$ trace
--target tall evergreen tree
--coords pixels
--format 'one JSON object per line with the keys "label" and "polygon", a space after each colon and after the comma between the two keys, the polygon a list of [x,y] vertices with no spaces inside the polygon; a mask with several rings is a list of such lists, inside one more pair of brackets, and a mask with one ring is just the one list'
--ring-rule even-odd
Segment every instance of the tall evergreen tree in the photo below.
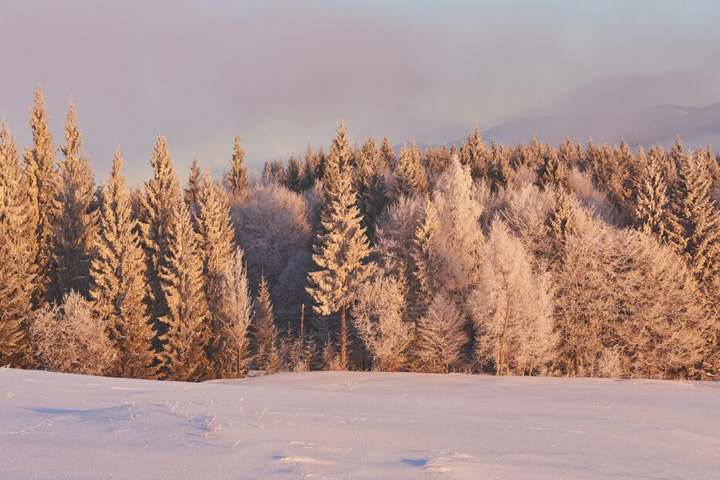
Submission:
{"label": "tall evergreen tree", "polygon": [[32,287],[35,279],[35,226],[31,218],[30,201],[20,166],[17,148],[14,138],[10,137],[4,120],[0,128],[0,306],[0,364],[19,365],[25,344],[23,326],[31,314]]}
{"label": "tall evergreen tree", "polygon": [[160,354],[161,365],[158,372],[161,377],[173,380],[182,380],[197,381],[208,379],[211,375],[210,362],[207,353],[209,349],[210,335],[209,315],[204,290],[202,257],[198,247],[197,237],[192,227],[188,209],[179,194],[173,203],[168,239],[169,254],[159,273],[162,291],[167,305],[167,313],[159,320],[168,327],[166,333],[162,336],[163,350]]}
{"label": "tall evergreen tree", "polygon": [[469,167],[472,178],[483,178],[487,177],[490,161],[490,153],[487,148],[487,145],[483,142],[478,125],[476,124],[473,131],[468,136],[466,142],[463,142],[460,149],[460,163]]}
{"label": "tall evergreen tree", "polygon": [[118,149],[113,160],[111,173],[106,187],[103,191],[99,219],[99,231],[96,242],[96,255],[92,261],[90,272],[91,281],[90,294],[96,316],[104,322],[106,331],[118,354],[113,373],[132,378],[147,378],[151,376],[150,366],[154,358],[150,352],[152,333],[147,314],[145,276],[145,259],[136,230],[136,221],[132,216],[132,209],[125,179],[121,172],[123,160]]}
{"label": "tall evergreen tree", "polygon": [[314,249],[313,260],[319,269],[309,273],[310,286],[306,289],[316,303],[314,310],[324,316],[340,311],[341,343],[340,360],[343,367],[347,367],[347,338],[346,311],[352,304],[358,285],[365,281],[372,273],[374,265],[367,262],[370,249],[356,204],[356,195],[352,188],[352,178],[348,170],[349,154],[348,140],[344,124],[341,123],[333,140],[332,149],[326,163],[325,172],[325,207],[322,214],[322,223],[323,231]]}
{"label": "tall evergreen tree", "polygon": [[245,152],[242,148],[240,136],[238,134],[235,138],[234,151],[231,160],[231,169],[228,176],[228,186],[235,197],[239,200],[244,200],[249,192],[249,185],[247,177],[247,170],[244,164]]}
{"label": "tall evergreen tree", "polygon": [[267,283],[263,276],[260,283],[258,296],[255,302],[255,311],[253,324],[254,363],[257,368],[268,373],[273,373],[279,369],[279,357],[277,345],[277,330],[275,324],[275,317]]}
{"label": "tall evergreen tree", "polygon": [[56,194],[57,211],[53,227],[53,285],[49,292],[52,300],[59,303],[72,289],[87,298],[89,294],[89,272],[95,246],[95,237],[97,233],[96,219],[97,215],[93,203],[95,191],[93,172],[88,159],[81,154],[82,142],[80,130],[78,126],[74,105],[70,103],[64,129],[66,144],[60,147],[66,160],[59,163],[59,184]]}
{"label": "tall evergreen tree", "polygon": [[190,210],[192,217],[196,214],[198,198],[198,193],[200,189],[201,177],[200,169],[196,158],[193,158],[191,165],[187,186],[184,190],[184,199]]}
{"label": "tall evergreen tree", "polygon": [[24,152],[25,173],[27,180],[27,184],[31,197],[30,209],[34,217],[36,242],[37,246],[35,263],[38,269],[35,284],[34,303],[38,305],[46,301],[47,291],[51,280],[53,219],[55,212],[55,199],[58,181],[55,163],[55,148],[52,143],[52,136],[49,130],[49,118],[45,108],[45,103],[41,86],[39,84],[34,97],[34,105],[30,111],[30,125],[32,130],[33,148]]}
{"label": "tall evergreen tree", "polygon": [[[165,137],[158,136],[151,160],[154,176],[150,181],[145,182],[145,194],[141,198],[140,221],[141,242],[146,255],[147,266],[146,270],[148,290],[149,315],[159,336],[165,333],[166,327],[161,321],[168,313],[168,304],[161,284],[160,277],[162,271],[169,266],[170,248],[169,241],[170,233],[177,215],[172,213],[177,200],[181,198],[179,182],[174,170]],[[157,340],[154,344],[155,350],[160,349]]]}
{"label": "tall evergreen tree", "polygon": [[210,174],[206,170],[199,187],[197,202],[196,228],[198,233],[198,242],[203,264],[204,289],[213,326],[213,333],[218,334],[221,324],[217,321],[221,310],[222,298],[224,294],[222,286],[227,265],[232,258],[234,247],[234,233],[230,220],[230,212],[227,195],[223,189],[212,181]]}
{"label": "tall evergreen tree", "polygon": [[667,185],[661,167],[660,160],[655,154],[651,152],[645,173],[638,181],[636,192],[635,224],[639,230],[645,233],[654,235],[661,240],[666,240],[667,212],[669,201]]}
{"label": "tall evergreen tree", "polygon": [[395,184],[395,189],[396,197],[403,196],[413,196],[419,194],[425,194],[428,187],[427,176],[422,161],[422,155],[414,140],[410,147],[403,145],[394,168]]}

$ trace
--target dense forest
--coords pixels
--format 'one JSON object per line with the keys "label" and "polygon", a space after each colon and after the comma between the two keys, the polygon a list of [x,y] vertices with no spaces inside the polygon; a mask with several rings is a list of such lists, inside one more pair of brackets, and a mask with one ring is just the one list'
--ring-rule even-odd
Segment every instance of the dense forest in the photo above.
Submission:
{"label": "dense forest", "polygon": [[679,137],[670,150],[659,146],[633,151],[624,141],[617,145],[564,142],[557,147],[535,140],[513,146],[484,143],[477,126],[460,147],[420,149],[414,142],[394,152],[388,139],[353,145],[342,122],[328,152],[307,147],[305,154],[266,163],[260,179],[249,181],[240,136],[228,144],[228,170],[222,179],[214,179],[194,162],[184,188],[176,175],[165,138],[159,135],[150,159],[154,175],[140,188],[128,188],[122,172],[123,159],[117,150],[107,183],[97,186],[88,158],[83,155],[78,119],[71,103],[64,123],[64,141],[58,144],[52,137],[40,87],[30,111],[33,144],[21,152],[4,122],[0,130],[0,365],[102,375],[194,381],[245,376],[251,370],[367,369],[391,371],[713,379],[720,374],[720,209],[720,158],[707,147],[687,151]]}

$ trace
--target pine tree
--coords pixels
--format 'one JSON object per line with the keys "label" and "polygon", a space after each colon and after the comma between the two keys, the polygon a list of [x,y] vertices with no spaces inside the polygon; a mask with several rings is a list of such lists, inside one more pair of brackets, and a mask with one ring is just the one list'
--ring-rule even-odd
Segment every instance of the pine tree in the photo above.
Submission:
{"label": "pine tree", "polygon": [[152,335],[145,299],[146,294],[145,275],[145,259],[136,230],[136,222],[133,218],[129,194],[126,189],[126,181],[121,172],[123,162],[119,150],[115,151],[110,178],[103,192],[99,218],[99,232],[96,238],[96,255],[93,259],[90,271],[91,282],[90,293],[95,314],[104,324],[109,338],[118,354],[113,373],[132,378],[147,378],[151,376],[150,366],[154,358],[150,352]]}
{"label": "pine tree", "polygon": [[30,210],[32,211],[37,246],[35,263],[38,269],[35,283],[34,302],[36,306],[46,301],[47,291],[51,280],[50,275],[52,264],[52,246],[53,220],[55,213],[55,199],[58,181],[55,165],[55,149],[52,143],[52,136],[48,128],[49,119],[45,109],[45,103],[42,88],[39,84],[34,97],[34,105],[30,112],[30,123],[33,139],[33,147],[24,153],[25,173],[31,198]]}
{"label": "pine tree", "polygon": [[94,254],[97,214],[93,205],[95,190],[93,173],[88,158],[81,156],[82,140],[76,117],[74,105],[70,103],[64,129],[66,144],[60,147],[66,160],[60,162],[59,185],[56,194],[57,213],[53,221],[53,288],[49,289],[50,298],[57,303],[72,290],[87,298],[89,294],[89,269]]}
{"label": "pine tree", "polygon": [[198,234],[198,244],[203,263],[203,269],[204,289],[209,311],[213,320],[213,333],[217,334],[221,326],[217,321],[221,308],[223,292],[222,286],[226,271],[226,267],[233,254],[234,246],[234,233],[230,220],[230,212],[227,196],[224,189],[213,183],[210,174],[206,171],[199,186],[197,198],[197,207],[196,226]]}
{"label": "pine tree", "polygon": [[660,161],[655,154],[651,152],[645,173],[638,183],[636,190],[635,224],[638,229],[646,234],[651,234],[663,241],[666,237],[667,211],[669,202],[667,185],[661,169]]}
{"label": "pine tree", "polygon": [[[165,334],[166,326],[159,320],[168,314],[168,305],[160,280],[160,275],[164,268],[167,268],[170,255],[169,239],[173,221],[178,216],[172,213],[177,199],[181,198],[179,182],[174,171],[166,141],[163,136],[158,136],[155,148],[151,160],[154,175],[152,179],[145,183],[145,195],[141,196],[140,222],[141,242],[146,255],[147,268],[146,269],[149,307],[148,311],[158,336]],[[153,347],[158,350],[160,345],[155,341]]]}
{"label": "pine tree", "polygon": [[253,327],[254,361],[255,367],[268,373],[273,373],[277,371],[279,367],[279,354],[277,346],[277,332],[275,324],[275,319],[272,302],[270,297],[267,283],[263,276],[260,283],[258,296],[255,302],[255,311],[253,321]]}
{"label": "pine tree", "polygon": [[234,152],[231,159],[231,169],[228,176],[228,185],[235,198],[241,201],[245,199],[248,193],[249,185],[247,177],[247,168],[244,166],[245,150],[242,149],[240,136],[238,134],[235,139]]}
{"label": "pine tree", "polygon": [[422,164],[422,155],[414,141],[409,149],[405,144],[402,148],[394,168],[395,184],[395,192],[396,198],[402,196],[412,196],[426,193],[428,186],[425,169]]}
{"label": "pine tree", "polygon": [[669,233],[668,238],[670,243],[685,259],[701,286],[712,290],[720,276],[720,212],[712,196],[710,176],[705,165],[686,156],[680,165],[678,180],[673,190],[670,205],[671,220],[668,227]]}
{"label": "pine tree", "polygon": [[285,184],[286,188],[292,191],[296,192],[300,191],[302,175],[301,169],[301,165],[300,160],[292,153],[289,159],[286,173]]}
{"label": "pine tree", "polygon": [[15,139],[11,137],[4,121],[0,127],[0,306],[0,364],[19,365],[25,344],[23,325],[29,320],[31,314],[33,286],[35,279],[35,226],[31,218],[30,201],[20,166]]}
{"label": "pine tree", "polygon": [[187,185],[184,191],[184,199],[189,208],[193,219],[197,211],[198,193],[200,189],[201,175],[200,169],[196,158],[194,158],[191,164],[191,166]]}
{"label": "pine tree", "polygon": [[551,186],[555,188],[560,187],[566,188],[568,182],[566,168],[561,162],[556,151],[551,148],[542,158],[541,163],[537,173],[537,179],[536,184],[543,189]]}
{"label": "pine tree", "polygon": [[158,374],[163,378],[174,380],[198,381],[208,379],[211,374],[210,363],[207,353],[210,341],[210,320],[204,290],[202,257],[198,247],[197,238],[192,226],[188,209],[178,193],[173,204],[168,239],[169,255],[159,273],[162,291],[168,308],[166,314],[159,320],[167,326],[167,333],[162,337],[163,349],[160,355],[161,363]]}
{"label": "pine tree", "polygon": [[356,195],[352,188],[352,178],[348,170],[349,150],[345,125],[340,123],[325,168],[325,207],[322,214],[322,224],[323,230],[314,249],[313,260],[319,269],[309,273],[310,286],[306,289],[316,303],[315,311],[322,315],[328,315],[340,311],[341,334],[341,362],[343,367],[347,367],[347,341],[346,310],[352,305],[358,285],[362,283],[372,274],[373,265],[367,262],[370,249],[356,204]]}
{"label": "pine tree", "polygon": [[214,353],[212,360],[215,373],[220,378],[237,378],[245,375],[250,361],[248,332],[251,324],[253,309],[253,304],[250,294],[247,273],[243,260],[243,253],[241,249],[236,248],[231,258],[226,264],[221,286],[222,293],[220,307],[214,321],[221,326],[213,339],[213,349]]}
{"label": "pine tree", "polygon": [[468,135],[467,141],[462,143],[460,150],[460,161],[462,165],[469,167],[473,179],[487,177],[489,168],[490,158],[490,153],[488,152],[487,145],[483,142],[478,125],[476,124],[473,132]]}
{"label": "pine tree", "polygon": [[358,159],[356,184],[357,198],[357,204],[363,219],[363,226],[372,240],[377,220],[389,201],[385,179],[386,166],[381,154],[376,147],[375,141],[371,137],[364,143]]}
{"label": "pine tree", "polygon": [[465,330],[465,318],[450,299],[444,293],[439,293],[432,301],[426,314],[417,322],[414,361],[416,370],[432,373],[445,373],[457,370],[461,365],[463,357],[463,351],[470,339]]}
{"label": "pine tree", "polygon": [[380,153],[384,164],[386,168],[391,167],[395,164],[396,161],[395,154],[388,138],[384,136],[380,149]]}

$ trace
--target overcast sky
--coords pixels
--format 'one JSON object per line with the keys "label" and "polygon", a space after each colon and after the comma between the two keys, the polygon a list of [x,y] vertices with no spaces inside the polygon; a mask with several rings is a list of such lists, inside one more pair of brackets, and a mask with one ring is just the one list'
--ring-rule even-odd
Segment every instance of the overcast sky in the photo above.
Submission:
{"label": "overcast sky", "polygon": [[62,125],[71,96],[77,108],[85,147],[100,183],[106,179],[115,145],[120,144],[130,182],[138,183],[150,176],[149,158],[158,132],[167,136],[174,162],[183,182],[193,157],[217,176],[228,166],[235,134],[241,134],[249,167],[258,171],[263,161],[305,151],[307,143],[327,146],[340,120],[344,118],[353,141],[388,136],[393,144],[414,139],[424,143],[442,143],[464,136],[476,122],[484,129],[515,118],[565,112],[594,114],[604,110],[666,104],[701,106],[720,102],[720,1],[623,0],[369,1],[117,0],[0,0],[0,109],[20,144],[29,145],[28,111],[38,81],[43,85],[56,143],[61,139]]}

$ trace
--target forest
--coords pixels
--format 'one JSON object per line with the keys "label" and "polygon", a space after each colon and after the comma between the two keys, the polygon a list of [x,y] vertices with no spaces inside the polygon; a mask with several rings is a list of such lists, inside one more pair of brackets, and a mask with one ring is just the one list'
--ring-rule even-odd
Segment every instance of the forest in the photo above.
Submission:
{"label": "forest", "polygon": [[149,159],[154,175],[140,187],[130,189],[122,172],[123,160],[118,148],[106,183],[97,184],[88,158],[84,156],[77,112],[70,103],[61,143],[53,139],[40,86],[30,110],[32,145],[20,151],[5,122],[0,129],[0,365],[107,376],[190,381],[242,377],[252,372],[324,370],[361,370],[569,376],[716,379],[720,373],[720,158],[708,145],[689,150],[678,137],[671,149],[565,141],[556,147],[535,139],[512,146],[484,142],[477,125],[460,146],[420,149],[414,142],[394,151],[388,138],[353,143],[341,122],[328,152],[308,146],[305,154],[266,162],[261,175],[248,175],[240,135],[228,144],[228,173],[215,180],[194,161],[188,180],[182,182],[175,173],[166,139],[159,135]]}

